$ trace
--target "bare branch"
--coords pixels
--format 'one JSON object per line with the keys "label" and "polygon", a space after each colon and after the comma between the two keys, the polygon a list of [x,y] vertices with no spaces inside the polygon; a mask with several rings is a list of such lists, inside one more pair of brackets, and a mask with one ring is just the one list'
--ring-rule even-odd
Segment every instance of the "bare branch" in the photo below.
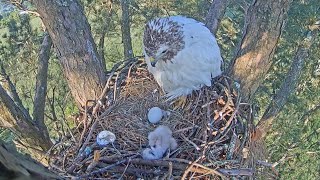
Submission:
{"label": "bare branch", "polygon": [[206,19],[205,23],[206,25],[214,35],[217,31],[220,23],[225,13],[228,2],[228,0],[214,0],[211,5],[207,16]]}
{"label": "bare branch", "polygon": [[0,61],[0,83],[4,88],[6,90],[8,95],[12,98],[16,105],[26,114],[28,114],[28,111],[24,108],[21,100],[16,90],[15,86],[12,82],[10,78],[6,72],[4,68],[2,63]]}
{"label": "bare branch", "polygon": [[[0,102],[2,102],[5,107],[9,110],[10,115],[16,119],[18,124],[20,120],[23,121],[29,121],[30,123],[32,122],[32,118],[30,117],[29,113],[25,113],[28,111],[21,105],[23,104],[16,104],[14,100],[10,97],[6,90],[3,88],[1,84],[0,85]],[[17,95],[15,91],[13,91],[12,96],[17,96],[14,98],[19,98]],[[0,115],[4,115],[6,114],[2,114]],[[3,106],[2,108],[4,108]],[[16,95],[13,95],[14,94]]]}
{"label": "bare branch", "polygon": [[317,105],[309,110],[303,114],[299,120],[302,121],[303,121],[313,114],[317,112],[319,109],[320,111],[320,104]]}
{"label": "bare branch", "polygon": [[258,122],[254,139],[260,139],[266,136],[267,132],[270,128],[273,121],[282,109],[289,97],[294,91],[302,70],[305,59],[308,57],[308,52],[312,44],[317,33],[317,30],[307,32],[307,36],[304,40],[299,46],[287,75],[280,88],[267,108],[265,112],[259,122]]}
{"label": "bare branch", "polygon": [[42,131],[43,131],[44,135],[49,136],[48,133],[47,129],[44,123],[45,100],[46,98],[47,84],[48,64],[50,56],[50,51],[52,44],[52,42],[50,36],[46,33],[44,37],[43,41],[40,47],[40,50],[38,60],[38,71],[36,77],[36,88],[34,100],[33,118],[37,124],[38,128]]}

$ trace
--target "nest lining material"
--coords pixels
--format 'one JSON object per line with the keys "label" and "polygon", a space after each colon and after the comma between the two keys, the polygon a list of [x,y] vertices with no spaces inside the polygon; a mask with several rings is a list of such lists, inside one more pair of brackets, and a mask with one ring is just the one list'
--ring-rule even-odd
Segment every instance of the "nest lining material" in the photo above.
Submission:
{"label": "nest lining material", "polygon": [[[249,157],[249,140],[248,129],[251,115],[248,111],[248,105],[240,103],[240,98],[232,80],[224,75],[215,79],[212,87],[205,87],[188,96],[185,104],[174,110],[175,105],[166,102],[157,84],[144,66],[135,61],[116,68],[110,73],[110,77],[116,77],[113,81],[109,78],[107,85],[109,90],[104,93],[112,100],[103,107],[98,105],[92,107],[94,114],[89,113],[90,107],[87,113],[83,115],[83,125],[74,130],[73,138],[64,139],[51,150],[56,154],[50,163],[52,169],[67,177],[88,178],[104,178],[113,179],[117,178],[133,179],[140,178],[149,179],[158,177],[180,179],[188,178],[207,179],[223,178],[231,176],[252,176],[253,172],[246,161]],[[148,134],[160,125],[166,125],[171,129],[179,147],[172,152],[168,152],[164,158],[159,160],[142,160],[141,153],[148,145]],[[96,145],[96,135],[104,129],[113,132],[117,138],[115,142],[103,148]],[[147,117],[148,109],[155,106],[170,112],[168,116],[163,118],[159,123],[155,125],[148,122]]]}

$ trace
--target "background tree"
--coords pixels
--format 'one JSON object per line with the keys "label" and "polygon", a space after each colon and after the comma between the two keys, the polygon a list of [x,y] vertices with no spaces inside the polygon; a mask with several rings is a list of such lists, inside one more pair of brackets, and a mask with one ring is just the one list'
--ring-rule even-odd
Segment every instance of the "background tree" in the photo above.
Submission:
{"label": "background tree", "polygon": [[45,36],[41,47],[39,59],[39,64],[41,64],[38,69],[38,83],[37,90],[35,96],[35,105],[33,111],[33,119],[23,105],[14,85],[9,77],[6,72],[1,61],[0,62],[0,76],[1,80],[0,87],[0,123],[2,127],[9,128],[15,135],[19,137],[18,142],[34,156],[38,159],[44,159],[46,151],[48,151],[52,145],[47,128],[44,123],[44,108],[46,91],[47,71],[48,62],[50,51],[51,45],[51,41],[49,36]]}
{"label": "background tree", "polygon": [[241,84],[241,93],[245,100],[250,100],[259,86],[264,79],[271,65],[273,56],[279,39],[284,27],[285,18],[291,1],[290,0],[270,1],[254,0],[248,10],[245,19],[245,23],[241,40],[237,48],[234,59],[229,67],[231,69],[230,74],[233,77]]}
{"label": "background tree", "polygon": [[228,1],[229,0],[214,0],[211,5],[207,17],[206,15],[205,23],[206,25],[214,35],[217,31],[220,23],[225,13],[227,7]]}
{"label": "background tree", "polygon": [[57,55],[63,68],[64,74],[68,82],[72,94],[79,108],[81,109],[86,106],[86,102],[89,100],[95,100],[100,96],[106,80],[105,73],[105,68],[97,51],[96,46],[91,34],[90,27],[84,14],[83,9],[78,1],[69,1],[69,0],[61,2],[59,1],[33,0],[35,6],[42,19],[42,20],[48,31],[55,47]]}
{"label": "background tree", "polygon": [[121,22],[122,38],[124,49],[124,56],[127,60],[128,59],[133,57],[132,45],[131,41],[130,24],[130,9],[129,11],[130,1],[128,0],[121,0],[122,18]]}

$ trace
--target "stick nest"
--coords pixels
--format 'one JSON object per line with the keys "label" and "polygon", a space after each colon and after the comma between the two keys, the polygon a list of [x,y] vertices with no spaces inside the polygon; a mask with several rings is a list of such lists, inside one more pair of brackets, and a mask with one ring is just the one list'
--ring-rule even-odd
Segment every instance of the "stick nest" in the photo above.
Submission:
{"label": "stick nest", "polygon": [[[148,179],[158,178],[169,179],[182,179],[186,178],[207,179],[218,179],[233,176],[252,176],[253,172],[247,160],[250,159],[249,144],[249,130],[251,126],[251,111],[249,105],[242,103],[235,82],[225,75],[214,79],[212,87],[204,87],[188,96],[186,102],[178,107],[177,103],[166,102],[159,87],[147,70],[144,64],[136,60],[130,60],[116,64],[110,72],[108,81],[99,101],[88,102],[84,112],[79,118],[81,123],[67,136],[53,147],[51,152],[52,156],[50,168],[58,172],[65,177],[84,179],[104,178],[111,179],[135,179],[139,178]],[[144,160],[141,156],[142,150],[148,147],[148,134],[160,125],[166,125],[171,129],[179,147],[172,152],[168,152],[163,159],[155,160]],[[170,113],[156,125],[149,123],[147,119],[147,113],[150,108],[156,106]],[[96,143],[96,135],[104,129],[113,132],[116,136],[116,142],[100,148]]]}

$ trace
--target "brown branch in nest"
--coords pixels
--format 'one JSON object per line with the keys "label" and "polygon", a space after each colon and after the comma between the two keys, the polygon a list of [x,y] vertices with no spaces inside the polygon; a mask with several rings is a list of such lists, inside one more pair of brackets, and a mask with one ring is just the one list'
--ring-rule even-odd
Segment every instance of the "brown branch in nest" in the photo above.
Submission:
{"label": "brown branch in nest", "polygon": [[189,143],[194,146],[197,151],[198,151],[202,148],[200,148],[193,142],[186,137],[182,134],[181,133],[181,137]]}
{"label": "brown branch in nest", "polygon": [[214,174],[219,176],[223,179],[227,179],[222,174],[217,171],[213,169],[211,169],[202,165],[197,163],[197,161],[196,161],[192,163],[186,170],[183,175],[181,179],[186,179],[190,171],[191,172],[203,174]]}
{"label": "brown branch in nest", "polygon": [[253,176],[253,170],[250,168],[242,168],[240,169],[218,169],[219,172],[227,176]]}
{"label": "brown branch in nest", "polygon": [[[171,168],[175,170],[186,170],[189,172],[191,172],[203,174],[215,174],[221,177],[224,177],[224,175],[218,172],[219,169],[215,170],[207,167],[195,162],[191,163],[193,162],[187,160],[175,158],[168,158],[164,160],[153,160],[135,159],[131,159],[130,163],[136,165],[145,165],[153,167],[165,167],[170,169]],[[105,159],[104,158],[103,162],[110,163],[114,163],[115,161],[115,159],[109,159],[111,160]],[[189,168],[188,169],[188,164],[190,164]],[[123,159],[121,162],[124,161]],[[224,170],[223,168],[222,171]]]}
{"label": "brown branch in nest", "polygon": [[141,174],[152,174],[158,176],[163,174],[163,172],[161,171],[149,169],[145,169],[130,167],[124,167],[118,166],[116,167],[112,167],[112,169],[108,170],[108,172],[115,173],[123,173],[123,172],[134,175]]}
{"label": "brown branch in nest", "polygon": [[[110,89],[110,84],[113,77],[116,72],[118,72],[119,75],[121,73],[117,71],[119,71],[123,69],[129,65],[132,64],[132,65],[137,62],[137,58],[139,57],[135,57],[124,61],[122,61],[113,66],[113,67],[109,73],[109,76],[106,82],[106,84],[96,104],[93,109],[93,113],[91,114],[95,115],[98,110],[102,105],[106,98],[106,96],[108,92]],[[121,66],[120,68],[121,64],[125,64],[122,67]],[[115,99],[115,94],[114,97]]]}
{"label": "brown branch in nest", "polygon": [[139,154],[135,154],[137,155],[134,155],[130,157],[123,160],[117,162],[113,164],[100,169],[92,172],[86,175],[78,177],[81,179],[90,177],[93,175],[105,172],[110,169],[116,166],[129,161],[133,158],[137,157],[138,155],[139,157]]}
{"label": "brown branch in nest", "polygon": [[[83,153],[86,147],[89,143],[89,139],[90,140],[95,129],[98,123],[99,119],[96,119],[94,123],[92,125],[88,134],[84,143],[83,144],[81,140],[80,143],[82,143],[82,145],[74,162],[72,166],[68,168],[67,172],[69,173],[73,172],[73,171],[76,167],[78,163],[84,159],[85,157]],[[111,106],[100,116],[106,115],[111,112],[114,107],[114,106],[115,105]]]}

